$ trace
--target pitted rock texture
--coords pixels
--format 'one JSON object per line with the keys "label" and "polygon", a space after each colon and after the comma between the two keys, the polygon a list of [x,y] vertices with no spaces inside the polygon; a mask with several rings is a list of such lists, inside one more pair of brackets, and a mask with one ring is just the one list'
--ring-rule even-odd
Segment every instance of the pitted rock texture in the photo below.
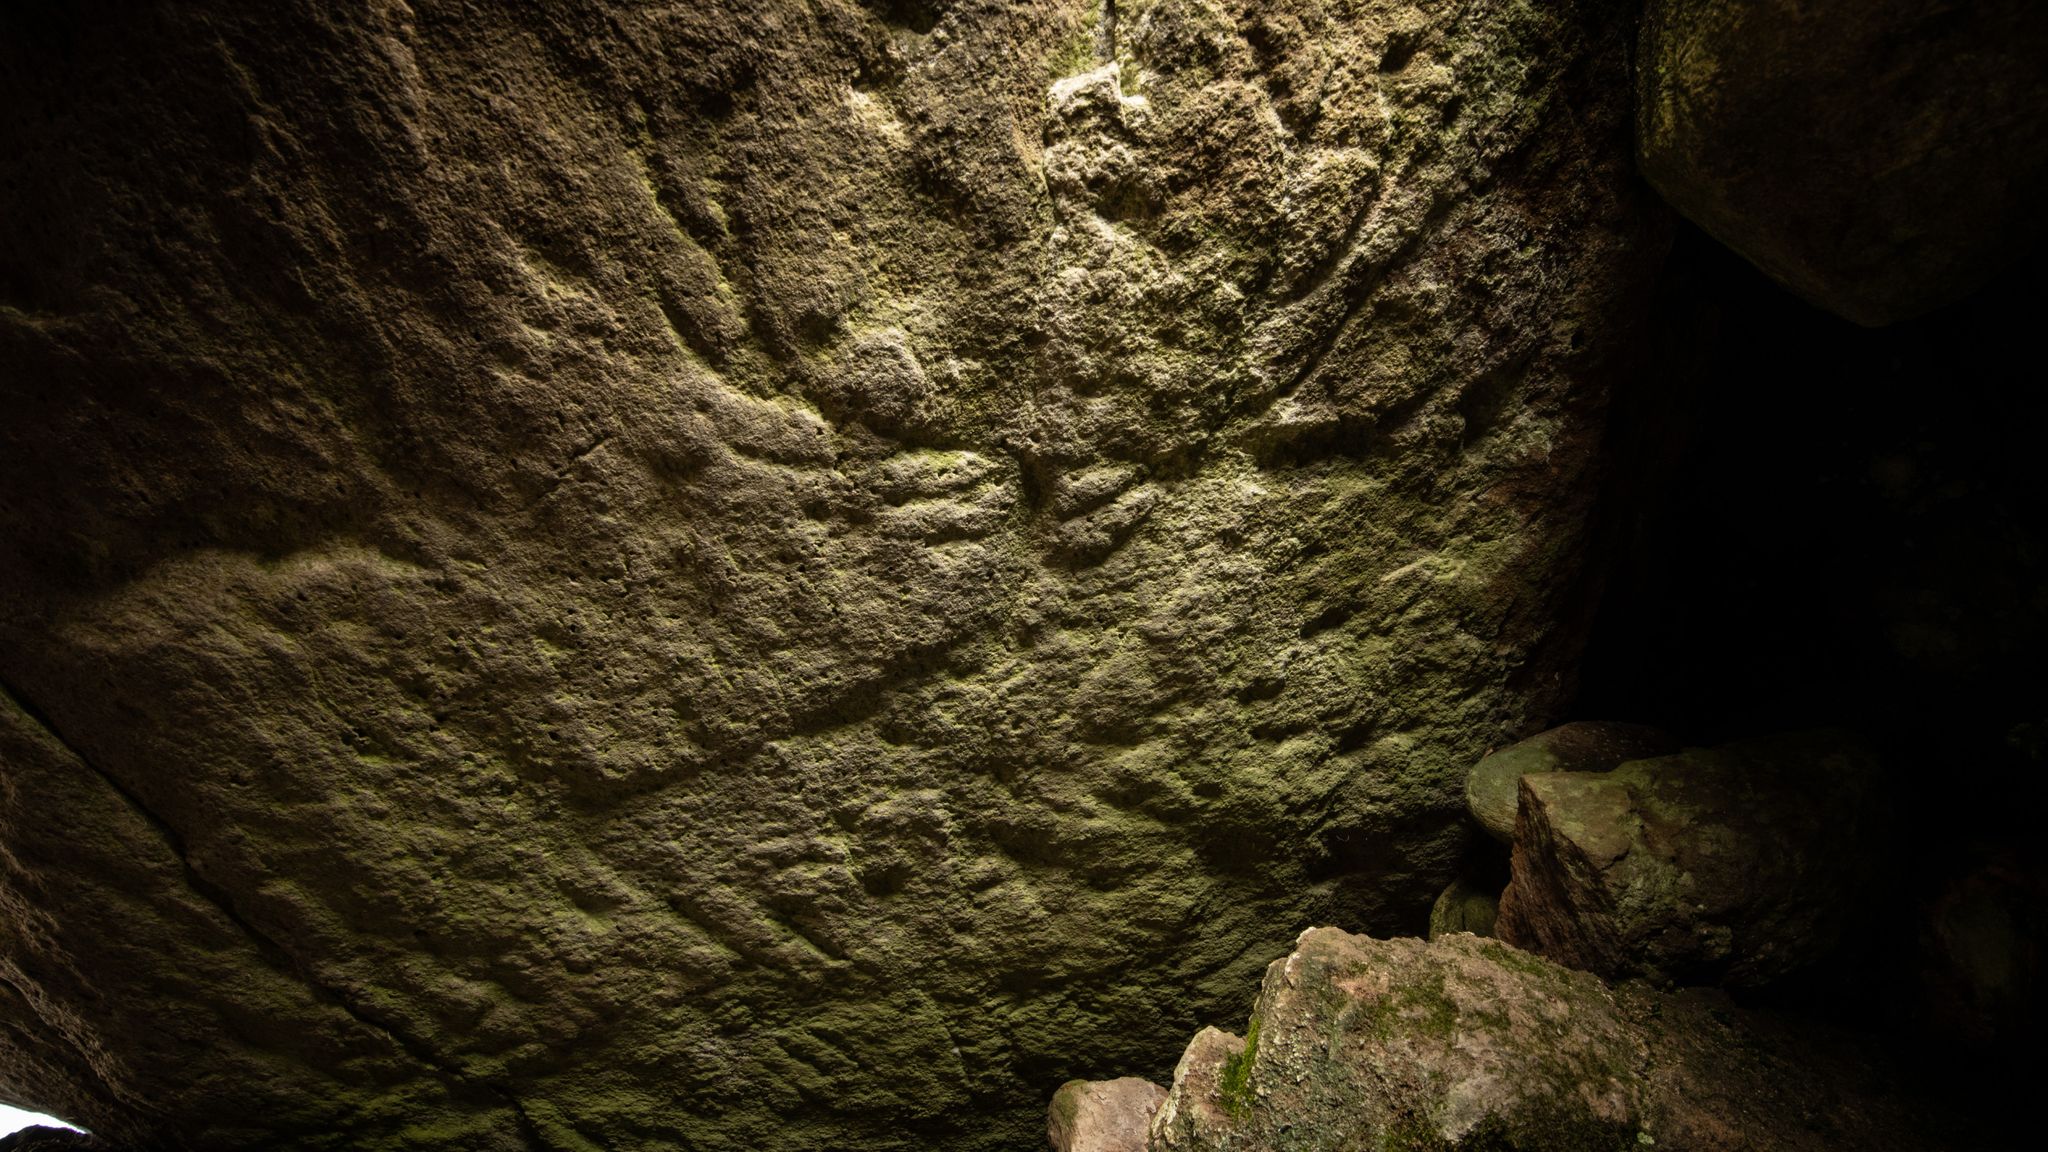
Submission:
{"label": "pitted rock texture", "polygon": [[1801,0],[1647,0],[1637,56],[1639,142],[1643,174],[1681,212],[1803,298],[1861,324],[1886,324],[1960,300],[2047,237],[2037,208],[2048,180],[2048,15],[2034,0],[1860,0],[1854,3],[1812,3]]}
{"label": "pitted rock texture", "polygon": [[1679,1152],[1898,1150],[1974,1146],[1975,1133],[1901,1094],[1898,1073],[1847,1036],[1740,1010],[1716,990],[1659,993],[1638,982],[1614,988],[1503,944],[1463,934],[1437,941],[1379,940],[1323,927],[1303,933],[1292,954],[1269,967],[1244,1039],[1208,1028],[1191,1043],[1152,1125],[1152,1152],[1257,1148],[1271,1152],[1326,1152],[1366,1148],[1411,1152],[1628,1152],[1651,1147]]}
{"label": "pitted rock texture", "polygon": [[755,1149],[1018,1146],[1038,1139],[1050,1087],[1095,1067],[1157,1068],[1304,922],[1417,919],[1454,869],[1464,766],[1554,711],[1564,683],[1603,409],[1662,240],[1630,174],[1622,3],[990,0],[918,3],[283,3],[10,4],[0,16],[0,397],[0,715],[5,741],[0,997],[10,1038],[0,1093],[150,1147]]}

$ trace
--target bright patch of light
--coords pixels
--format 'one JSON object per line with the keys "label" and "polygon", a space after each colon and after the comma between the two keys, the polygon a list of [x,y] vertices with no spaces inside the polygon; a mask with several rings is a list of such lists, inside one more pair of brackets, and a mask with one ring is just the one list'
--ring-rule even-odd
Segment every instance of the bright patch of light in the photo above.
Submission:
{"label": "bright patch of light", "polygon": [[24,1128],[38,1125],[79,1130],[74,1126],[54,1117],[24,1110],[0,1103],[0,1135],[10,1134]]}

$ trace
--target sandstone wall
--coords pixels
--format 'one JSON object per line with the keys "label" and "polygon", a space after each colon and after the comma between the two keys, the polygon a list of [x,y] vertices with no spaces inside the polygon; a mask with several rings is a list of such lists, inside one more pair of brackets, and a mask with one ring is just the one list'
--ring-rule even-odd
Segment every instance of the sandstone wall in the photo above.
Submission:
{"label": "sandstone wall", "polygon": [[1194,1025],[1233,1015],[1242,989],[1305,923],[1418,924],[1459,849],[1462,773],[1484,751],[1546,718],[1563,685],[1604,403],[1659,247],[1628,166],[1625,6],[1599,1],[647,2],[9,4],[0,27],[0,767],[0,1091],[113,1135],[202,1148],[1024,1147],[1062,1079],[1113,1068],[1164,1073]]}

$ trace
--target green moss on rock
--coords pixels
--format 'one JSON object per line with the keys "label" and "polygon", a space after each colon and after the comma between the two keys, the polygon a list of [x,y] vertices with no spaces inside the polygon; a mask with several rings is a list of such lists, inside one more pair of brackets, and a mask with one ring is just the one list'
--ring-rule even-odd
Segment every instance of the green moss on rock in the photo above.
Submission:
{"label": "green moss on rock", "polygon": [[1218,1079],[1220,1101],[1225,1110],[1235,1115],[1247,1115],[1254,1099],[1252,1082],[1258,1050],[1260,1024],[1256,1014],[1247,1028],[1242,1049],[1225,1061]]}
{"label": "green moss on rock", "polygon": [[1956,1118],[1914,1110],[1865,1048],[1812,1027],[1795,1028],[1741,1011],[1709,992],[1661,993],[1640,984],[1611,988],[1593,977],[1470,935],[1381,941],[1326,928],[1304,933],[1292,954],[1272,965],[1259,995],[1258,1090],[1246,1092],[1245,1059],[1220,1056],[1212,1034],[1197,1038],[1162,1111],[1156,1148],[1203,1152],[1245,1147],[1302,1152],[1365,1148],[1395,1152],[1619,1152],[1644,1148],[1709,1150],[1737,1146],[1816,1152],[1847,1146],[1901,1152],[1951,1146]]}

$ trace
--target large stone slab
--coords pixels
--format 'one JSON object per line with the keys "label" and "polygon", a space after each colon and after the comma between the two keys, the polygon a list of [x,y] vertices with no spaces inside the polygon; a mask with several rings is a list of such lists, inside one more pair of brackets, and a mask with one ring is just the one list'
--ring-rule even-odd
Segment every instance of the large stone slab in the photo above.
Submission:
{"label": "large stone slab", "polygon": [[1890,827],[1890,799],[1882,771],[1865,745],[1842,733],[1820,731],[1756,739],[1626,764],[1611,772],[1524,775],[1509,884],[1499,903],[1496,936],[1564,963],[1609,977],[1640,976],[1663,982],[1760,987],[1826,957],[1869,902]]}
{"label": "large stone slab", "polygon": [[1795,292],[1860,324],[1880,325],[1957,301],[2046,236],[2039,206],[2048,178],[2048,10],[2030,0],[1861,0],[1821,4],[1796,0],[1650,0],[1644,7],[1637,69],[1639,150],[1644,176],[1679,210]]}
{"label": "large stone slab", "polygon": [[1549,729],[1486,755],[1473,768],[1466,781],[1466,802],[1472,817],[1492,836],[1505,844],[1512,841],[1519,798],[1519,781],[1526,774],[1556,772],[1600,772],[1610,770],[1629,760],[1664,755],[1678,751],[1679,743],[1667,734],[1648,726],[1616,722],[1576,721]]}
{"label": "large stone slab", "polygon": [[1303,934],[1291,955],[1269,967],[1244,1039],[1209,1028],[1190,1045],[1152,1128],[1153,1152],[1257,1148],[1285,1152],[1328,1152],[1358,1148],[1622,1152],[1653,1147],[1667,1152],[1893,1150],[1971,1146],[1972,1137],[1946,1118],[1909,1104],[1895,1075],[1847,1037],[1739,1010],[1716,990],[1658,993],[1639,983],[1616,988],[1495,941],[1460,934],[1437,941],[1379,940],[1322,927]]}
{"label": "large stone slab", "polygon": [[962,0],[956,3],[196,2],[174,5],[6,5],[0,28],[0,652],[5,753],[0,939],[8,1091],[109,1135],[207,1148],[1015,1148],[1038,1140],[1048,1091],[1111,1064],[1163,1074],[1183,1039],[1305,921],[1390,925],[1418,917],[1454,870],[1463,767],[1558,707],[1604,405],[1658,250],[1629,166],[1623,3]]}

